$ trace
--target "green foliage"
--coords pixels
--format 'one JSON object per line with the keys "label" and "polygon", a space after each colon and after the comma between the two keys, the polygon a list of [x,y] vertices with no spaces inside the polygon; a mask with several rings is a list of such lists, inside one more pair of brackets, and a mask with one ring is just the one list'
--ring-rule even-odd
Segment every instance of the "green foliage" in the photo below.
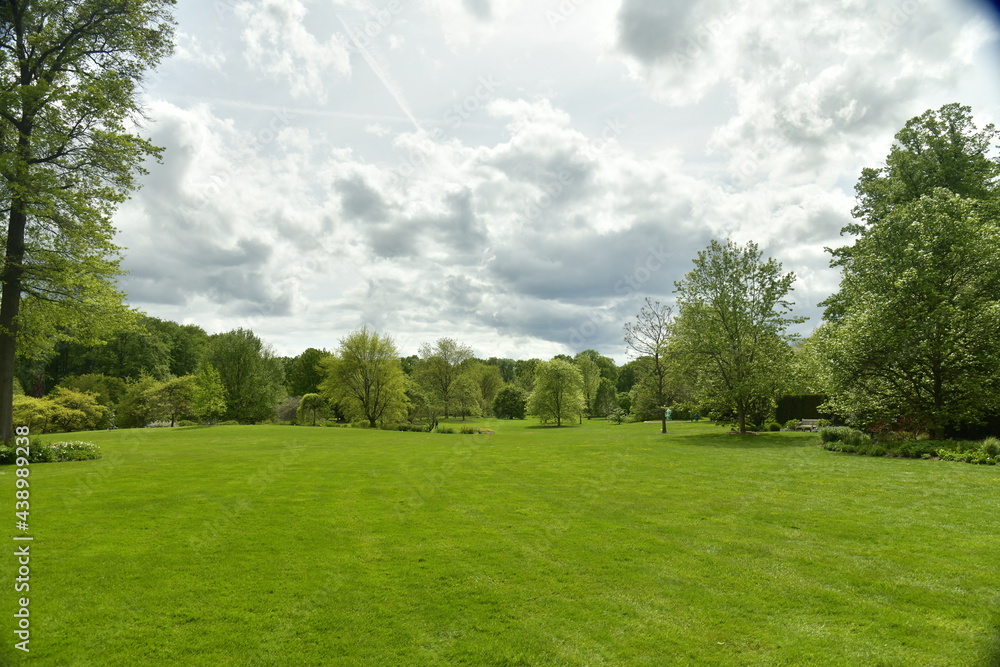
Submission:
{"label": "green foliage", "polygon": [[640,359],[645,359],[641,373],[637,373],[637,379],[642,389],[633,389],[633,411],[645,414],[654,410],[662,413],[662,407],[674,401],[669,389],[668,353],[667,349],[672,333],[672,308],[646,296],[645,302],[634,322],[625,323],[625,342],[630,352]]}
{"label": "green foliage", "polygon": [[449,391],[455,411],[464,419],[469,416],[478,416],[482,414],[482,388],[476,377],[478,373],[474,370],[461,373],[453,382]]}
{"label": "green foliage", "polygon": [[883,168],[864,170],[856,187],[859,203],[853,214],[860,221],[842,230],[860,237],[853,245],[832,250],[832,265],[843,268],[840,290],[825,302],[827,324],[821,328],[822,349],[831,377],[831,406],[860,424],[904,424],[913,431],[930,430],[939,439],[950,426],[976,422],[1000,404],[1000,353],[992,342],[1000,324],[1000,261],[995,250],[1000,239],[996,220],[1000,211],[1000,161],[989,154],[1000,135],[992,125],[977,130],[968,107],[951,104],[909,120],[899,134]]}
{"label": "green foliage", "polygon": [[615,407],[607,416],[608,420],[614,423],[619,425],[623,423],[629,414],[624,410],[619,407]]}
{"label": "green foliage", "polygon": [[788,380],[792,354],[786,327],[803,320],[799,317],[787,316],[793,305],[787,298],[796,277],[791,273],[783,274],[781,264],[772,259],[763,262],[763,254],[752,241],[742,248],[730,241],[723,245],[714,239],[707,249],[700,252],[694,262],[695,268],[675,284],[679,313],[674,330],[678,350],[696,374],[699,402],[718,414],[734,411],[740,432],[747,431],[747,418],[767,418],[777,397]]}
{"label": "green foliage", "polygon": [[764,430],[771,432],[776,432],[781,430],[781,426],[778,422],[772,422],[765,423]]}
{"label": "green foliage", "polygon": [[254,423],[270,418],[274,413],[275,408],[283,396],[284,388],[283,370],[271,347],[265,344],[251,331],[240,328],[229,332],[213,336],[208,345],[206,361],[215,367],[225,389],[226,410],[225,418],[243,423]]}
{"label": "green foliage", "polygon": [[935,451],[941,460],[987,465],[997,465],[1000,461],[1000,439],[992,437],[979,442],[958,442],[949,448],[940,448]]}
{"label": "green foliage", "polygon": [[520,386],[508,385],[498,391],[494,399],[493,406],[493,412],[496,417],[500,419],[524,419],[526,415],[528,397]]}
{"label": "green foliage", "polygon": [[[64,462],[102,459],[101,447],[93,443],[79,441],[71,442],[59,442],[48,444],[44,444],[37,440],[30,443],[28,460],[30,463]],[[17,460],[17,448],[13,446],[0,446],[0,465],[14,465]]]}
{"label": "green foliage", "polygon": [[354,421],[365,420],[372,429],[379,423],[401,422],[407,415],[407,378],[403,372],[396,347],[391,337],[387,335],[381,336],[366,326],[349,334],[340,340],[340,346],[336,354],[326,358],[320,362],[325,378],[321,384],[321,392],[341,405],[347,416]]}
{"label": "green foliage", "polygon": [[323,379],[323,374],[319,364],[322,359],[330,356],[329,351],[312,348],[308,348],[291,361],[286,377],[286,386],[288,394],[292,396],[302,396],[312,393],[319,393],[319,386]]}
{"label": "green foliage", "polygon": [[826,414],[819,411],[819,407],[827,400],[828,396],[824,394],[789,394],[780,396],[776,402],[775,417],[778,422],[786,422],[790,420],[809,419],[820,419]]}
{"label": "green foliage", "polygon": [[437,402],[443,407],[444,416],[450,416],[454,399],[452,385],[461,373],[461,365],[472,357],[472,349],[449,338],[440,338],[434,346],[422,344],[419,351],[421,359],[413,375],[421,385],[432,394]]}
{"label": "green foliage", "polygon": [[796,419],[790,419],[784,423],[784,428],[791,430],[795,430],[801,424],[800,420]]}
{"label": "green foliage", "polygon": [[75,431],[92,430],[106,425],[105,419],[109,412],[108,408],[98,402],[96,394],[77,392],[59,386],[48,397],[56,407],[52,420],[61,430],[69,432]]}
{"label": "green foliage", "polygon": [[116,411],[115,425],[124,428],[143,428],[156,417],[158,407],[154,395],[162,383],[148,375],[142,375],[137,379],[129,382]]}
{"label": "green foliage", "polygon": [[227,408],[226,397],[226,390],[218,371],[211,363],[205,363],[196,375],[195,386],[192,399],[192,410],[199,420],[210,424],[222,418],[226,413]]}
{"label": "green foliage", "polygon": [[579,369],[575,364],[560,359],[553,360],[539,364],[536,370],[535,388],[529,399],[528,412],[535,415],[544,423],[555,421],[557,426],[561,426],[563,420],[574,420],[579,417],[584,407],[582,387],[583,379]]}
{"label": "green foliage", "polygon": [[14,396],[13,405],[13,415],[17,424],[29,427],[30,432],[37,433],[48,433],[53,422],[57,406],[50,399],[22,396]]}
{"label": "green foliage", "polygon": [[297,413],[300,422],[310,421],[312,426],[316,426],[316,420],[318,415],[326,406],[326,399],[318,393],[308,393],[301,397],[298,408]]}
{"label": "green foliage", "polygon": [[126,382],[120,378],[94,373],[77,376],[70,376],[61,381],[60,386],[74,391],[94,394],[100,404],[112,408],[119,402],[126,390]]}
{"label": "green foliage", "polygon": [[192,375],[169,379],[158,386],[152,391],[151,396],[156,417],[168,419],[172,428],[180,418],[188,418],[195,415],[195,399],[198,389],[198,378]]}

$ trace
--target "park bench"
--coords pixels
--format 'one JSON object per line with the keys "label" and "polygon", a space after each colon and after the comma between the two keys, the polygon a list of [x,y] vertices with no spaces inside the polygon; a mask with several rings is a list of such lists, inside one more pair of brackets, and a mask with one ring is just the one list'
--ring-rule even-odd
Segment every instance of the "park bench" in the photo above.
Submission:
{"label": "park bench", "polygon": [[802,419],[796,427],[796,430],[803,431],[815,431],[817,430],[819,419]]}

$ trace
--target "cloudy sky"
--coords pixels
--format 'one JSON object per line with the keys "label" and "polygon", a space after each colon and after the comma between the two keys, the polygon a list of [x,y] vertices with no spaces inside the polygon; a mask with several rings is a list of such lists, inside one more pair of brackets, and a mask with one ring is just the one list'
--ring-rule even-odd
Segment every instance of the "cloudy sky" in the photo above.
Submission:
{"label": "cloudy sky", "polygon": [[838,284],[822,247],[843,245],[838,231],[850,218],[854,184],[863,166],[878,166],[906,119],[953,101],[969,105],[979,125],[1000,120],[1000,21],[991,3],[962,0],[744,0],[179,0],[177,51],[148,82],[149,136],[167,151],[134,198],[117,213],[130,304],[156,317],[200,325],[211,333],[248,326],[285,356],[313,347],[335,348],[340,337],[365,323],[394,337],[403,355],[420,345],[448,335],[472,346],[478,356],[541,357],[593,348],[624,362],[623,324],[637,313],[646,295],[669,302],[675,282],[712,238],[754,241],[798,276],[794,296],[807,332],[818,323],[819,304]]}

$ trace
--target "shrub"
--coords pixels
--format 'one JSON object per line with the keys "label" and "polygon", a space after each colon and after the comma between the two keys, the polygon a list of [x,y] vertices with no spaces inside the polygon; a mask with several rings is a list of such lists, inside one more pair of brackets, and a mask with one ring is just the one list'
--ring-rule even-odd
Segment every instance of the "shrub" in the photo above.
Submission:
{"label": "shrub", "polygon": [[977,464],[995,465],[1000,463],[1000,440],[994,437],[990,437],[978,443],[965,441],[960,441],[955,443],[954,449],[941,448],[937,450],[937,456],[943,460],[963,462]]}
{"label": "shrub", "polygon": [[191,420],[181,420],[177,422],[177,426],[182,427],[198,426],[198,422]]}
{"label": "shrub", "polygon": [[800,425],[800,421],[796,419],[791,419],[786,421],[784,427],[789,430],[795,430]]}
{"label": "shrub", "polygon": [[615,407],[607,416],[608,420],[620,425],[627,417],[627,413],[620,407]]}
{"label": "shrub", "polygon": [[747,422],[746,425],[746,430],[755,432],[759,430],[758,429],[757,425],[749,422]]}
{"label": "shrub", "polygon": [[216,425],[223,426],[228,426],[239,425],[240,423],[236,420],[228,420],[220,422]]}
{"label": "shrub", "polygon": [[472,427],[466,426],[461,428],[459,432],[462,434],[477,434],[479,431],[479,429]]}
{"label": "shrub", "polygon": [[[100,448],[96,444],[84,442],[60,442],[49,444],[43,444],[36,440],[30,443],[28,461],[32,463],[59,462],[100,459],[102,455]],[[16,462],[17,454],[16,447],[10,447],[0,446],[0,464],[12,465]]]}
{"label": "shrub", "polygon": [[436,431],[437,433],[454,434],[455,432],[454,428],[443,426],[438,426]]}
{"label": "shrub", "polygon": [[1000,439],[993,437],[988,437],[981,444],[981,451],[982,451],[992,458],[1000,457]]}
{"label": "shrub", "polygon": [[781,425],[776,422],[768,422],[765,426],[765,430],[771,432],[776,432],[781,430]]}

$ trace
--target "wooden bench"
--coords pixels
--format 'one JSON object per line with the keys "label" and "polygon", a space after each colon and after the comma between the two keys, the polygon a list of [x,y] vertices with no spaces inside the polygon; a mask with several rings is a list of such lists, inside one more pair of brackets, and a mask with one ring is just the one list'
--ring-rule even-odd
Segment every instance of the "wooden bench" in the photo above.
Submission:
{"label": "wooden bench", "polygon": [[796,427],[796,430],[801,431],[816,431],[820,420],[816,419],[801,419]]}

